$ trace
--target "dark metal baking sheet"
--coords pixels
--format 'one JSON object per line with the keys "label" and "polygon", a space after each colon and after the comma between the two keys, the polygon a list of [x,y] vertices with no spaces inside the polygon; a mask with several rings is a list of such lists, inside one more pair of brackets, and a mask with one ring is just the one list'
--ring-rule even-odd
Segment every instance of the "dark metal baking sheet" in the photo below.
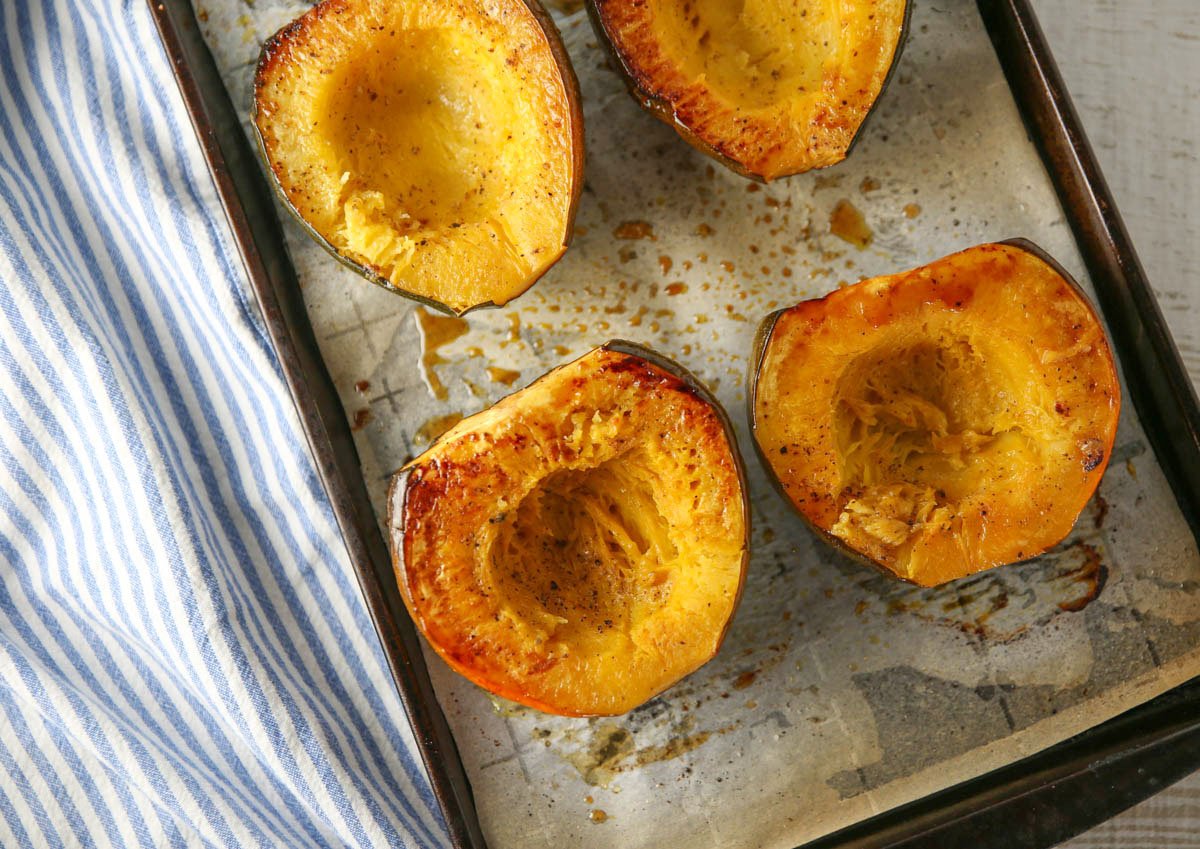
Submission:
{"label": "dark metal baking sheet", "polygon": [[[433,691],[417,638],[397,591],[342,406],[318,349],[286,249],[270,191],[202,37],[189,0],[152,0],[151,7],[217,188],[331,502],[455,846],[484,847],[461,759]],[[1130,394],[1194,534],[1200,502],[1200,407],[1026,0],[979,0],[979,6],[1016,102],[1047,167],[1093,281],[1129,382]],[[971,843],[978,846],[1049,846],[1112,815],[1200,765],[1200,682],[1196,681],[1035,756],[865,821],[808,845],[815,847],[945,846]]]}

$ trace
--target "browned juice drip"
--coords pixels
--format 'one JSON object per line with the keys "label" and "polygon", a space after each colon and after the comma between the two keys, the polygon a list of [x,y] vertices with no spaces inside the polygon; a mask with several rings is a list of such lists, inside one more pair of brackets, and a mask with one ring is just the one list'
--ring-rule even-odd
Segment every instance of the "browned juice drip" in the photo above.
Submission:
{"label": "browned juice drip", "polygon": [[445,400],[448,396],[447,389],[435,371],[435,366],[447,362],[438,352],[442,347],[464,335],[469,329],[467,322],[461,318],[434,314],[419,306],[414,313],[421,341],[422,351],[420,361],[422,376],[432,395],[439,400]]}

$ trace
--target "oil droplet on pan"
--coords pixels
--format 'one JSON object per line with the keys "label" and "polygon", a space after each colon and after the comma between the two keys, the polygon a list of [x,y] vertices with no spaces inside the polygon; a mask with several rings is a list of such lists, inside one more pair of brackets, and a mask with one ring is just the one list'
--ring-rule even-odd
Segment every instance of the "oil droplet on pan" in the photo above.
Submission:
{"label": "oil droplet on pan", "polygon": [[521,376],[519,371],[490,366],[485,369],[490,379],[494,382],[502,384],[506,386],[510,386]]}
{"label": "oil droplet on pan", "polygon": [[757,670],[752,670],[741,673],[733,683],[734,689],[744,689],[753,684],[757,676]]}
{"label": "oil droplet on pan", "polygon": [[614,238],[625,240],[633,240],[644,239],[655,240],[655,237],[652,225],[648,222],[643,220],[635,220],[622,222],[613,231]]}
{"label": "oil droplet on pan", "polygon": [[830,233],[862,250],[872,242],[873,232],[867,224],[861,211],[847,200],[842,199],[835,205],[830,215]]}
{"label": "oil droplet on pan", "polygon": [[433,417],[422,424],[414,433],[413,440],[414,444],[429,444],[462,420],[463,416],[456,412],[447,414]]}
{"label": "oil droplet on pan", "polygon": [[505,316],[509,323],[508,333],[505,340],[500,343],[501,347],[507,347],[510,343],[517,342],[521,342],[521,322],[519,314],[515,312],[510,312]]}

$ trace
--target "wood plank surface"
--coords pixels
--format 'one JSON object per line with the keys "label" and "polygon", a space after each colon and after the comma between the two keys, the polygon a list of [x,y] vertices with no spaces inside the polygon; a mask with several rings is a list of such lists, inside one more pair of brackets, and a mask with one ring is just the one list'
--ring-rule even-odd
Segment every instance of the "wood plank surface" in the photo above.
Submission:
{"label": "wood plank surface", "polygon": [[[1200,0],[1032,0],[1039,18],[1177,343],[1195,385],[1200,386],[1200,158]],[[1199,772],[1110,821],[1062,845],[1064,849],[1200,849],[1200,776]]]}

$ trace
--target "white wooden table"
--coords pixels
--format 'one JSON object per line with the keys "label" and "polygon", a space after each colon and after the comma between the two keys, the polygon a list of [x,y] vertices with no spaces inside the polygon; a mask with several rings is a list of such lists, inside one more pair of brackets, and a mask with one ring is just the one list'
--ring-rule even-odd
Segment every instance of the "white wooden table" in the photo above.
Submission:
{"label": "white wooden table", "polygon": [[[1200,150],[1200,0],[1033,0],[1035,9],[1162,308],[1195,385],[1200,386]],[[1062,849],[1174,849],[1200,847],[1200,776],[1199,772],[1113,820],[1063,845]]]}

